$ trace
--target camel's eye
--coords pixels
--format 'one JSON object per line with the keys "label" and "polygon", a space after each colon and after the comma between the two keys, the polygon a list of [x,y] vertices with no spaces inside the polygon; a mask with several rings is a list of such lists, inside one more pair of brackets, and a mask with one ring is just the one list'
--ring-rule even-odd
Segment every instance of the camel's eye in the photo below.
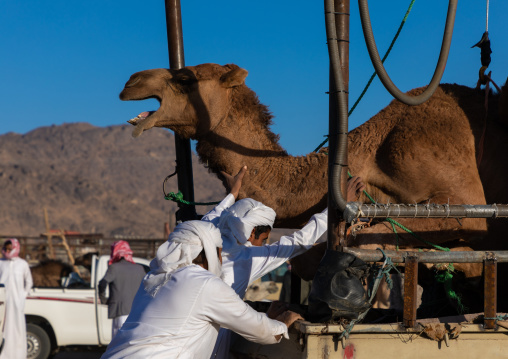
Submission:
{"label": "camel's eye", "polygon": [[140,81],[140,77],[138,76],[137,76],[133,78],[130,78],[128,82],[125,84],[125,88],[133,87],[135,85]]}
{"label": "camel's eye", "polygon": [[195,78],[192,77],[188,75],[183,74],[183,75],[176,76],[174,79],[177,83],[184,85],[189,85],[195,82],[196,81]]}

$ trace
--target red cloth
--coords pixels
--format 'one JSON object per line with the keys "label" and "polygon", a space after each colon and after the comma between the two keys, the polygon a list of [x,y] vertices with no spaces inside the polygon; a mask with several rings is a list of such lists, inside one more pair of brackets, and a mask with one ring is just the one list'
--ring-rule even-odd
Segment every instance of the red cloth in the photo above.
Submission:
{"label": "red cloth", "polygon": [[15,238],[11,238],[7,240],[6,243],[10,241],[12,244],[12,249],[8,254],[5,250],[5,243],[4,246],[2,249],[2,254],[4,258],[11,259],[19,256],[20,249],[20,245],[19,241]]}
{"label": "red cloth", "polygon": [[119,261],[123,258],[128,261],[132,263],[136,263],[133,260],[132,255],[133,253],[129,246],[128,242],[121,240],[114,242],[111,247],[111,253],[109,262],[110,266],[111,264]]}

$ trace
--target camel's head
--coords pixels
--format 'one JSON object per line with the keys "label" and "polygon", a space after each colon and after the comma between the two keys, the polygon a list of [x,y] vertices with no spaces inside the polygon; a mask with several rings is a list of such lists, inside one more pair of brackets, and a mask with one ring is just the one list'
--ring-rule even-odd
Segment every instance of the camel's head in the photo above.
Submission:
{"label": "camel's head", "polygon": [[137,127],[133,130],[133,136],[137,137],[144,131],[154,127],[165,127],[174,131],[181,137],[194,139],[201,134],[213,130],[228,113],[230,106],[230,92],[235,87],[243,85],[248,72],[236,65],[203,64],[196,66],[190,66],[179,70],[155,69],[138,72],[132,75],[120,94],[120,100],[142,100],[155,97],[160,103],[160,108],[156,111],[143,112],[128,122]]}

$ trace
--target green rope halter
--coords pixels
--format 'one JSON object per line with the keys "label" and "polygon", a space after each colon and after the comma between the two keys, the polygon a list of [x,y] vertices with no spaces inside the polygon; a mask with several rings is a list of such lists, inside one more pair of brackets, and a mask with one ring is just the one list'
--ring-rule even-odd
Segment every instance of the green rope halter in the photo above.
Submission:
{"label": "green rope halter", "polygon": [[183,195],[180,191],[177,193],[171,192],[168,194],[164,196],[164,199],[183,204],[188,205],[203,205],[201,206],[214,205],[218,204],[221,202],[193,202],[187,201],[183,199]]}

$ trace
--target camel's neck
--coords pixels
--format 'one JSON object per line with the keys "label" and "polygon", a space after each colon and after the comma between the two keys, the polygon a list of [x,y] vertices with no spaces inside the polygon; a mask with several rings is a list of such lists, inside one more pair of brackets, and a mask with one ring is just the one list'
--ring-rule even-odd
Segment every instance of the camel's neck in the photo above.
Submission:
{"label": "camel's neck", "polygon": [[207,165],[213,172],[226,171],[230,168],[235,168],[238,170],[242,166],[254,163],[269,166],[271,162],[282,157],[289,157],[286,152],[277,142],[278,137],[272,133],[266,128],[254,126],[259,120],[247,117],[239,118],[237,113],[231,113],[228,117],[221,121],[217,128],[198,139],[197,148],[196,148],[201,161]]}
{"label": "camel's neck", "polygon": [[283,157],[289,157],[286,152],[278,143],[278,136],[272,133],[269,128],[272,117],[266,106],[260,103],[255,93],[245,86],[240,86],[231,92],[231,100],[230,107],[225,118],[221,119],[213,130],[198,137],[197,151],[200,158],[215,174],[233,168],[233,172],[237,171],[243,165],[252,166],[250,168],[268,166],[276,159]]}

